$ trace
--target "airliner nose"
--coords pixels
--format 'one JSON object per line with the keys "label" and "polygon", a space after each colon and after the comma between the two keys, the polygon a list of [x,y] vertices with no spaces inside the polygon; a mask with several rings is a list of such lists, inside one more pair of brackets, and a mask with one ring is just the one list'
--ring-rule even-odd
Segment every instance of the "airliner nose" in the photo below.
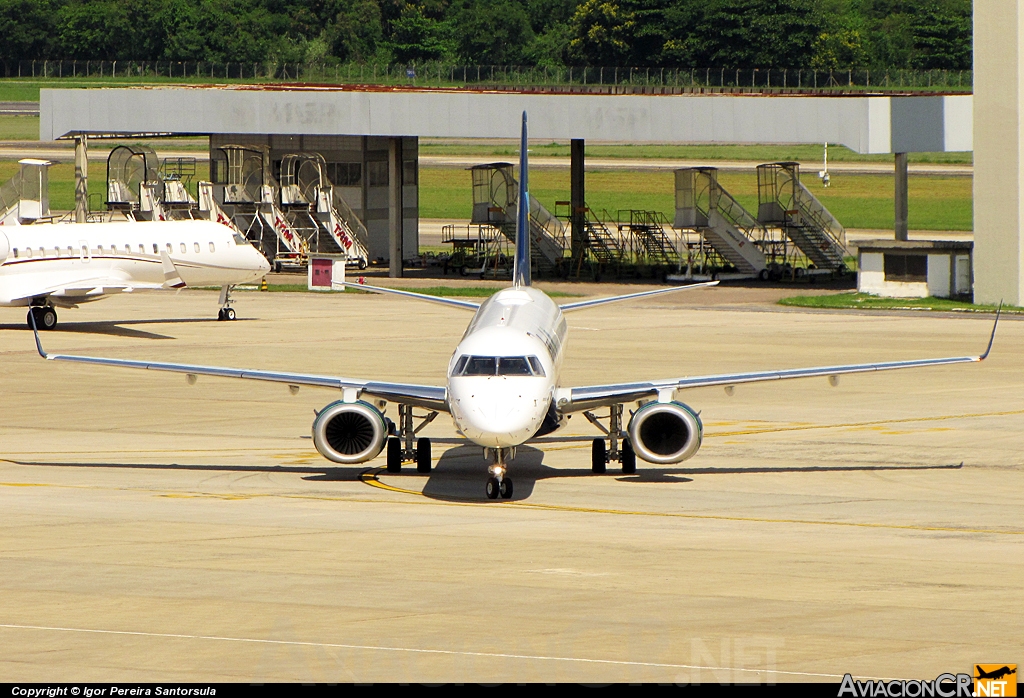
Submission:
{"label": "airliner nose", "polygon": [[537,401],[533,399],[497,399],[493,396],[477,396],[463,401],[462,414],[465,424],[463,431],[466,436],[480,444],[495,447],[511,447],[522,443],[535,434],[540,427],[543,417],[543,410],[535,405]]}

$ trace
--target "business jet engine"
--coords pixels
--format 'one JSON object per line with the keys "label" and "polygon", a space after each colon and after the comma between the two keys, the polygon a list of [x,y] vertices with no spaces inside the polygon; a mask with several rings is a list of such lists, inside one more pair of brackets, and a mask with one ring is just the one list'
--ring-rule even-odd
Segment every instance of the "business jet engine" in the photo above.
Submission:
{"label": "business jet engine", "polygon": [[351,403],[337,401],[329,405],[318,413],[312,427],[312,434],[315,447],[320,454],[331,461],[344,464],[354,464],[367,461],[377,456],[383,449],[386,444],[389,431],[388,422],[380,411],[370,404],[362,401]]}
{"label": "business jet engine", "polygon": [[680,462],[694,456],[702,444],[703,426],[697,413],[691,407],[679,402],[650,402],[641,406],[633,415],[629,423],[628,432],[635,454],[646,461],[657,464],[671,464]]}

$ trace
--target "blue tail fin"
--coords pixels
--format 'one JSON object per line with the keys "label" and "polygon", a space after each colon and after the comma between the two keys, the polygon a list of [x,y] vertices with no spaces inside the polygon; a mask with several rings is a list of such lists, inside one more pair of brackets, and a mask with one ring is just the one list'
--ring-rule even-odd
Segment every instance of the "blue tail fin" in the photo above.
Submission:
{"label": "blue tail fin", "polygon": [[528,190],[527,135],[527,115],[524,110],[522,117],[522,126],[520,160],[519,186],[516,227],[516,243],[513,274],[513,284],[517,287],[531,285],[531,248],[529,234],[530,197]]}

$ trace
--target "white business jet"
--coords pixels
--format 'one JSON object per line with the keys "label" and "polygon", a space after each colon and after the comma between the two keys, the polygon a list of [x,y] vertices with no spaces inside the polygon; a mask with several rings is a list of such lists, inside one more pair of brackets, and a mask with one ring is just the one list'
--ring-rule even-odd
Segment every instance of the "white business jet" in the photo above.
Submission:
{"label": "white business jet", "polygon": [[[342,398],[319,411],[312,425],[313,444],[326,459],[346,465],[371,461],[386,448],[388,471],[400,471],[403,460],[416,460],[418,472],[431,471],[430,440],[414,435],[440,412],[451,413],[457,432],[482,448],[490,463],[485,495],[492,499],[512,497],[513,485],[507,473],[517,447],[557,430],[569,413],[583,412],[605,435],[592,441],[592,470],[602,474],[610,460],[618,461],[625,473],[635,472],[637,457],[657,465],[675,464],[693,456],[701,446],[703,427],[697,411],[676,399],[678,392],[691,388],[818,376],[827,377],[834,384],[842,374],[982,361],[991,350],[995,327],[984,355],[678,378],[582,387],[562,387],[558,378],[568,331],[564,313],[718,283],[713,282],[558,305],[531,284],[529,229],[526,117],[523,113],[520,183],[513,285],[481,303],[434,297],[404,291],[351,284],[361,289],[418,299],[473,311],[474,316],[450,360],[446,385],[428,386],[326,376],[65,355],[45,354],[36,332],[38,353],[50,360],[185,373],[192,384],[199,374],[287,383],[293,391],[304,385],[340,389]],[[398,403],[398,424],[384,417],[387,402]],[[623,431],[623,406],[629,403],[640,403]],[[426,409],[418,425],[414,423],[414,408]],[[598,417],[593,410],[608,408],[608,414]]]}
{"label": "white business jet", "polygon": [[241,236],[222,224],[203,220],[75,224],[43,224],[0,227],[0,306],[29,306],[29,324],[52,330],[57,324],[56,307],[73,308],[115,293],[131,292],[137,289],[164,289],[191,286],[222,286],[219,319],[233,321],[235,314],[228,292],[233,285],[258,280],[269,271],[270,265],[262,254]]}

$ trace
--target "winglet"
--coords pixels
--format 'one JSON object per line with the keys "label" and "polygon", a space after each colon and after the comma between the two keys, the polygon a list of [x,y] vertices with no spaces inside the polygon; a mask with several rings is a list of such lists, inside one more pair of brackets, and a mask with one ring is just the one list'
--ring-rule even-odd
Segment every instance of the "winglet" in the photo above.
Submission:
{"label": "winglet", "polygon": [[39,335],[34,313],[30,311],[28,315],[31,326],[34,333],[34,337],[38,353],[44,359],[49,357],[42,347]]}
{"label": "winglet", "polygon": [[995,337],[1002,305],[1002,301],[1000,301],[997,311],[989,343],[985,352],[980,356],[978,360],[981,361],[985,360],[989,355],[992,349]]}
{"label": "winglet", "polygon": [[163,271],[164,281],[163,286],[166,288],[173,288],[177,289],[184,288],[186,285],[180,276],[176,267],[166,251],[162,250],[160,255]]}

